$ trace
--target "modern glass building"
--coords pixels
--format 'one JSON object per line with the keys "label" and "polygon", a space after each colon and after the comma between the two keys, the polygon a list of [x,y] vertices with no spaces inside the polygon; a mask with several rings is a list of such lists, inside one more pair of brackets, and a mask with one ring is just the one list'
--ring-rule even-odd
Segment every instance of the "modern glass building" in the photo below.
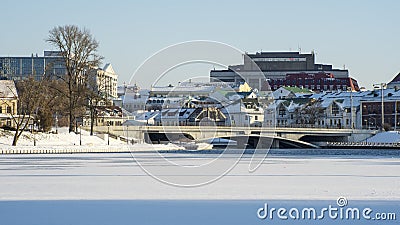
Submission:
{"label": "modern glass building", "polygon": [[28,56],[0,56],[0,78],[4,79],[15,80],[20,80],[32,76],[38,80],[42,79],[46,74],[46,76],[57,77],[62,76],[66,74],[66,70],[64,61],[59,51],[45,51],[43,56],[34,55]]}

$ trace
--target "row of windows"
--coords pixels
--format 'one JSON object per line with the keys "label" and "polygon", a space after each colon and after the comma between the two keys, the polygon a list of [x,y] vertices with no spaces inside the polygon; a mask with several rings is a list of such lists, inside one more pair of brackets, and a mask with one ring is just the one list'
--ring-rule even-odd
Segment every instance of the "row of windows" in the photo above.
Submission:
{"label": "row of windows", "polygon": [[[338,90],[347,91],[348,86],[346,85],[340,86],[342,85],[323,85],[321,89],[321,85],[303,85],[305,86],[301,85],[298,87],[303,88],[309,89],[311,90],[323,90],[327,91],[330,90],[330,91],[334,90]],[[286,85],[274,85],[273,88],[275,90],[279,89],[281,87],[288,86]],[[296,87],[296,85],[291,85],[292,87]]]}
{"label": "row of windows", "polygon": [[0,105],[0,113],[7,113],[11,114],[12,112],[12,108],[9,106],[1,107]]}

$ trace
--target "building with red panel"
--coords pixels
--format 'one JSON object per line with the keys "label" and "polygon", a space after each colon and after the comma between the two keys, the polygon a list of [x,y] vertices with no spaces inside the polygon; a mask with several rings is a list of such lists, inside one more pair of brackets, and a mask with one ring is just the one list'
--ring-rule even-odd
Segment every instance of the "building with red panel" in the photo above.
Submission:
{"label": "building with red panel", "polygon": [[315,56],[314,52],[309,53],[291,52],[258,52],[254,54],[244,54],[243,64],[231,66],[224,70],[210,70],[210,82],[248,83],[253,88],[260,90],[269,90],[268,83],[273,91],[282,86],[308,87],[310,89],[317,91],[330,91],[347,90],[348,87],[355,91],[359,89],[357,81],[349,76],[349,71],[346,69],[335,69],[332,65],[326,64],[320,64],[315,62]]}
{"label": "building with red panel", "polygon": [[315,92],[330,91],[347,91],[349,87],[354,91],[359,91],[359,87],[357,82],[354,78],[346,77],[335,78],[333,73],[318,72],[316,73],[288,73],[285,78],[267,79],[272,91],[279,89],[281,87],[286,86],[304,88],[311,90]]}

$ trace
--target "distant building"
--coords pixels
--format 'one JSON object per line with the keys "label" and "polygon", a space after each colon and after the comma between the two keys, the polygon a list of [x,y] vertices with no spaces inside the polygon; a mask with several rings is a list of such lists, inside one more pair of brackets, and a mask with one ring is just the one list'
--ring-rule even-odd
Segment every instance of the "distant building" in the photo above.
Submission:
{"label": "distant building", "polygon": [[111,64],[107,63],[103,68],[95,68],[90,70],[89,73],[95,74],[95,76],[97,87],[99,91],[103,96],[111,104],[112,100],[118,98],[117,90],[118,76],[115,72]]}
{"label": "distant building", "polygon": [[193,100],[178,108],[162,108],[155,118],[155,125],[172,126],[215,126],[229,126],[229,118],[226,117],[227,112],[224,107],[222,107],[220,103],[212,99],[208,99],[200,100],[193,99]]}
{"label": "distant building", "polygon": [[[306,127],[329,128],[342,129],[340,128],[352,129],[350,128],[362,129],[361,120],[360,105],[363,100],[367,99],[371,92],[340,92],[308,93],[303,93],[301,89],[292,87],[291,91],[286,90],[283,86],[274,92],[274,96],[279,96],[275,98],[274,103],[269,105],[266,110],[265,121],[267,125],[273,125],[281,127]],[[297,93],[299,89],[301,91]]]}
{"label": "distant building", "polygon": [[145,111],[147,99],[149,98],[149,93],[150,91],[146,89],[141,89],[138,85],[134,84],[135,85],[123,85],[118,87],[118,99],[114,100],[114,104],[123,108],[129,112],[132,113],[140,113]]}
{"label": "distant building", "polygon": [[[96,117],[94,121],[94,126],[121,126],[124,121],[124,116],[121,108],[117,106],[100,106],[96,107]],[[87,115],[82,118],[83,119],[82,124],[84,126],[90,126],[91,124],[90,116],[88,115]]]}
{"label": "distant building", "polygon": [[390,88],[398,90],[396,89],[400,89],[400,73],[398,74],[387,84],[387,88],[391,89]]}
{"label": "distant building", "polygon": [[38,56],[37,54],[29,56],[0,56],[0,76],[9,80],[20,80],[32,76],[37,80],[41,79],[44,75],[51,76],[62,76],[66,74],[66,70],[64,61],[59,51],[44,51],[44,56]]}
{"label": "distant building", "polygon": [[253,92],[239,92],[234,95],[240,96],[240,98],[226,106],[226,110],[227,110],[231,126],[246,127],[250,126],[257,127],[261,127],[264,121],[264,109],[260,104],[258,96]]}
{"label": "distant building", "polygon": [[203,97],[208,97],[216,91],[216,87],[211,85],[206,85],[199,83],[184,83],[177,86],[170,85],[165,87],[158,87],[156,86],[151,88],[149,96],[146,103],[146,110],[160,110],[164,108],[177,108],[183,105],[187,101],[194,97],[202,98]]}
{"label": "distant building", "polygon": [[382,99],[381,90],[376,90],[372,91],[362,99],[360,103],[361,107],[362,127],[365,129],[373,129],[382,128],[382,115],[384,116],[384,125],[391,129],[398,130],[400,127],[400,89],[384,89],[383,95],[384,107],[384,112],[382,113]]}
{"label": "distant building", "polygon": [[278,89],[273,91],[272,94],[275,100],[276,99],[291,99],[305,95],[309,95],[309,96],[313,94],[313,92],[306,88],[302,88],[286,86],[283,86]]}
{"label": "distant building", "polygon": [[18,99],[18,95],[14,81],[8,80],[0,80],[0,127],[5,126],[13,126],[13,122],[12,117],[13,116],[17,115]]}
{"label": "distant building", "polygon": [[303,88],[309,89],[315,92],[328,91],[347,91],[349,88],[354,91],[360,91],[357,81],[354,79],[349,77],[341,78],[335,78],[333,74],[329,74],[324,72],[319,73],[301,73],[287,74],[285,78],[273,79],[268,79],[268,83],[273,91],[283,86],[287,86]]}
{"label": "distant building", "polygon": [[[260,52],[262,53],[248,54],[244,58],[244,64],[231,66],[226,70],[212,70],[210,73],[210,82],[227,82],[234,83],[247,82],[253,88],[260,90],[264,90],[268,89],[268,83],[274,91],[281,86],[287,85],[290,81],[290,86],[302,86],[309,85],[309,89],[317,91],[323,90],[325,86],[327,91],[333,85],[332,90],[336,90],[339,84],[341,91],[344,86],[350,87],[357,92],[358,88],[357,82],[353,79],[350,79],[348,70],[334,69],[332,65],[320,64],[315,64],[315,53],[305,54],[297,52]],[[302,83],[302,79],[296,80],[302,76],[308,80],[310,84]],[[324,79],[328,79],[325,84],[317,83]],[[324,74],[330,76],[319,78],[320,74]],[[328,83],[333,77],[336,82]],[[314,84],[314,88],[310,87]],[[258,71],[261,70],[262,74]]]}

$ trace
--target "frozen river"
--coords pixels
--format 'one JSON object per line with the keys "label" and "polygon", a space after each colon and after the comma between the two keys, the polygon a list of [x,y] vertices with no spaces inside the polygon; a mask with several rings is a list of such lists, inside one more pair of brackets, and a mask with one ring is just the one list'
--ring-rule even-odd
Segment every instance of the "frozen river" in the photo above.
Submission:
{"label": "frozen river", "polygon": [[[239,159],[237,154],[198,154],[177,152],[160,154],[148,152],[96,154],[0,155],[0,212],[1,224],[13,225],[22,224],[61,225],[158,224],[308,224],[316,219],[279,219],[276,214],[271,218],[265,214],[265,207],[283,207],[289,210],[315,208],[317,217],[323,215],[324,219],[318,219],[318,224],[396,224],[399,218],[375,221],[380,212],[397,214],[383,214],[400,217],[398,206],[400,202],[400,158],[397,151],[337,150],[280,150],[271,152],[268,156],[254,172],[249,172],[249,165],[253,154],[245,154]],[[329,213],[321,214],[321,208],[332,206],[335,210],[348,207],[374,210],[367,216],[374,219],[347,219],[333,218]],[[208,183],[194,187],[183,187],[184,184],[197,184],[202,182]],[[339,207],[339,200],[344,198],[346,205]],[[260,219],[260,215],[268,217]]]}
{"label": "frozen river", "polygon": [[[315,151],[290,151],[283,150],[270,153],[254,173],[248,172],[252,154],[245,154],[235,165],[239,155],[233,154],[219,158],[219,154],[201,154],[167,153],[163,154],[149,153],[70,154],[24,155],[0,155],[0,166],[1,200],[91,200],[128,199],[135,200],[158,199],[207,199],[233,199],[237,200],[260,199],[309,199],[328,200],[343,196],[353,199],[366,200],[374,199],[383,200],[400,200],[400,157],[398,151],[353,151],[350,156],[348,151],[319,150]],[[190,188],[179,185],[209,183]],[[205,170],[195,170],[197,166]]]}

